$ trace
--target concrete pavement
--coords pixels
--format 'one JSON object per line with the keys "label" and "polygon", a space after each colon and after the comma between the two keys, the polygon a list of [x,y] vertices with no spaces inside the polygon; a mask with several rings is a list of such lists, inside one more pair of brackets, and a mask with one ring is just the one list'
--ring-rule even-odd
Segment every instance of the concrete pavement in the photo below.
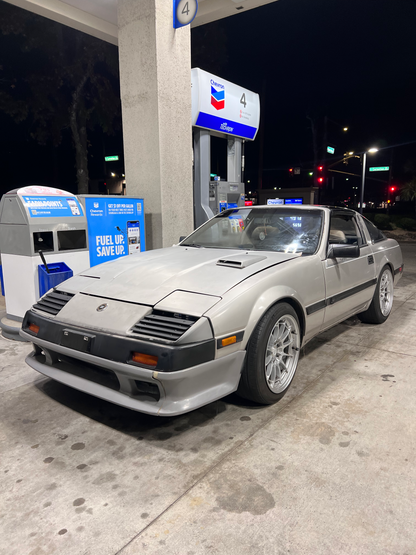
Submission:
{"label": "concrete pavement", "polygon": [[0,554],[11,555],[100,555],[173,554],[183,555],[216,554],[305,554],[416,555],[416,406],[416,245],[402,245],[406,271],[395,292],[394,312],[383,326],[364,325],[355,317],[319,336],[305,347],[293,385],[284,399],[273,407],[255,407],[233,395],[185,416],[162,419],[131,412],[43,378],[24,364],[24,356],[32,347],[0,338]]}

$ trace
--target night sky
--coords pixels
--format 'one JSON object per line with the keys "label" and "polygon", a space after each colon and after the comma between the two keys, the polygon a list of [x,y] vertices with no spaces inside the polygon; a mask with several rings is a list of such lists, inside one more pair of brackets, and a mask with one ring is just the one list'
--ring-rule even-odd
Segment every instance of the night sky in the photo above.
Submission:
{"label": "night sky", "polygon": [[[309,185],[308,174],[315,166],[309,117],[314,120],[319,153],[322,159],[324,117],[329,118],[327,130],[328,143],[336,147],[336,152],[326,164],[333,163],[346,151],[360,152],[373,146],[381,148],[402,145],[382,150],[371,158],[371,165],[391,165],[393,173],[376,176],[386,182],[368,181],[369,196],[382,197],[388,179],[399,186],[409,177],[405,172],[405,166],[411,159],[416,163],[416,51],[415,43],[416,2],[412,0],[281,0],[275,3],[197,28],[192,29],[193,65],[259,93],[262,105],[261,129],[254,143],[246,143],[246,177],[254,191],[259,181],[260,150],[263,145],[262,187]],[[0,113],[1,136],[0,159],[2,169],[1,192],[29,183],[44,183],[76,191],[73,150],[69,133],[65,135],[61,146],[53,150],[51,146],[37,146],[24,124],[16,125],[11,118]],[[96,164],[103,151],[120,150],[122,143],[121,134],[110,138],[96,132],[90,135],[90,178],[102,179],[102,164]],[[226,177],[225,141],[213,140],[212,171]],[[13,54],[10,48],[18,48],[17,41],[26,39],[20,36],[12,44],[3,38],[0,43],[0,86],[6,86],[1,71]],[[337,174],[333,194],[335,200],[352,193],[349,188],[361,180],[351,177],[347,183],[343,174]],[[360,162],[353,160],[349,165],[339,164],[334,169],[360,174]],[[288,172],[290,167],[301,167],[301,176],[295,180]],[[347,133],[342,132],[343,125],[350,127]],[[54,169],[50,168],[53,153]]]}

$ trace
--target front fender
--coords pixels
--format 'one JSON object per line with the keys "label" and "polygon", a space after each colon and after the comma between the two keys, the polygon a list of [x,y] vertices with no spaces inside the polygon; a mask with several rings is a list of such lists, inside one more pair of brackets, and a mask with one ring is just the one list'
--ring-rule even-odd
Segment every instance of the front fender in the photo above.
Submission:
{"label": "front fender", "polygon": [[232,289],[211,309],[204,314],[212,322],[215,338],[220,339],[239,332],[243,332],[241,342],[217,349],[217,357],[224,356],[234,350],[245,349],[254,329],[267,310],[276,303],[286,300],[295,308],[306,340],[312,335],[318,332],[322,324],[324,310],[306,316],[306,307],[325,298],[325,290],[322,263],[319,257],[306,257],[296,259],[280,266],[268,269],[252,276],[247,280]]}

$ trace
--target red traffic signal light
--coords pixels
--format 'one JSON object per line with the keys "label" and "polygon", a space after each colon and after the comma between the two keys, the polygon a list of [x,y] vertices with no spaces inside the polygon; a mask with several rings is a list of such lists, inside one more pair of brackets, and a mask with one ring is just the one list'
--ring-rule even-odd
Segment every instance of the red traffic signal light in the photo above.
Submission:
{"label": "red traffic signal light", "polygon": [[323,170],[323,166],[321,165],[322,166],[318,166],[317,170],[318,168],[318,171],[322,172]]}
{"label": "red traffic signal light", "polygon": [[289,168],[289,172],[292,173],[293,173],[293,168]]}
{"label": "red traffic signal light", "polygon": [[322,184],[324,180],[324,178],[323,177],[319,177],[318,179],[318,183]]}
{"label": "red traffic signal light", "polygon": [[395,186],[391,186],[390,189],[391,192],[395,192],[396,191],[396,187]]}

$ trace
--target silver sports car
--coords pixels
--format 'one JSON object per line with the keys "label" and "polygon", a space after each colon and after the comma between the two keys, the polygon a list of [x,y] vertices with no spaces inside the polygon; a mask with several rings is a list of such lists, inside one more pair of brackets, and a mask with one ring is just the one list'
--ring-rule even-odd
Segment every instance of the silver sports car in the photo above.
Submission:
{"label": "silver sports car", "polygon": [[260,206],[226,210],[209,221],[175,246],[126,257],[94,267],[66,281],[46,294],[26,313],[21,332],[22,337],[34,343],[34,351],[25,359],[31,367],[45,375],[75,388],[131,409],[156,415],[176,415],[195,409],[236,391],[243,397],[261,404],[270,404],[279,400],[288,389],[296,371],[301,347],[320,332],[355,314],[365,322],[381,325],[392,311],[394,285],[400,279],[403,269],[402,253],[397,242],[387,238],[370,222],[352,210],[306,205],[297,207]]}

